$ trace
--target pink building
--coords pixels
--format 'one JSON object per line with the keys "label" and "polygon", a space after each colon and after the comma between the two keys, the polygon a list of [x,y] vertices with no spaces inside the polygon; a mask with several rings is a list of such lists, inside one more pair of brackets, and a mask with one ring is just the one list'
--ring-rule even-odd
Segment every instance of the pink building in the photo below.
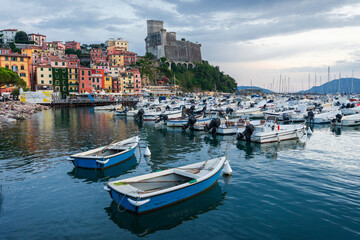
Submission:
{"label": "pink building", "polygon": [[71,67],[79,67],[80,65],[80,61],[77,55],[73,54],[69,54],[71,55],[66,55],[65,58],[68,63],[68,66]]}
{"label": "pink building", "polygon": [[37,34],[33,33],[29,34],[28,35],[28,40],[30,41],[34,41],[35,43],[35,45],[43,47],[46,42],[46,36],[38,33]]}
{"label": "pink building", "polygon": [[109,62],[107,61],[100,61],[96,63],[95,64],[95,69],[98,69],[103,70],[105,75],[107,75],[109,72]]}
{"label": "pink building", "polygon": [[136,63],[137,61],[137,54],[133,52],[126,51],[122,51],[124,50],[117,48],[115,48],[108,51],[108,55],[115,55],[124,56],[124,64],[125,66],[129,66],[132,63]]}
{"label": "pink building", "polygon": [[94,90],[91,74],[92,76],[91,69],[89,68],[80,66],[79,71],[79,93],[90,93],[94,92],[95,88]]}
{"label": "pink building", "polygon": [[98,48],[92,48],[90,53],[91,57],[91,61],[95,63],[101,62],[103,61],[107,61],[107,58],[106,53],[104,53],[102,49]]}
{"label": "pink building", "polygon": [[0,54],[10,54],[11,53],[11,49],[4,48],[0,48]]}
{"label": "pink building", "polygon": [[141,91],[141,75],[139,69],[134,69],[136,68],[129,70],[133,73],[134,79],[134,93],[139,93],[140,95]]}
{"label": "pink building", "polygon": [[70,49],[79,50],[81,49],[80,44],[79,42],[73,41],[67,41],[65,44],[66,49]]}

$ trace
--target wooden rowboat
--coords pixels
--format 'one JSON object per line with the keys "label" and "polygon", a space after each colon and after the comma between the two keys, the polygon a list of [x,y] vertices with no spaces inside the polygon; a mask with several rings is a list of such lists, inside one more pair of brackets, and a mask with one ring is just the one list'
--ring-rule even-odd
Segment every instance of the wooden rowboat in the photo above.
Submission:
{"label": "wooden rowboat", "polygon": [[226,157],[221,157],[202,162],[152,173],[136,177],[110,182],[103,188],[108,191],[115,202],[126,210],[139,214],[149,212],[185,200],[203,192],[211,186],[217,181],[226,162]]}

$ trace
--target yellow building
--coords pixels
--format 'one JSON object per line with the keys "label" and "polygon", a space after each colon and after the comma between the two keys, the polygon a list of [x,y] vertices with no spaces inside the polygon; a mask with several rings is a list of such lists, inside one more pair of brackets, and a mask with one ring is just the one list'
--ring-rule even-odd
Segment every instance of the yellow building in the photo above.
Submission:
{"label": "yellow building", "polygon": [[78,67],[70,67],[69,65],[68,70],[68,89],[69,93],[78,93],[79,91],[79,72]]}
{"label": "yellow building", "polygon": [[120,78],[121,80],[121,92],[124,93],[134,93],[134,75],[131,71],[127,71],[124,73],[122,73]]}
{"label": "yellow building", "polygon": [[121,38],[113,39],[115,38],[110,38],[105,42],[105,46],[107,46],[107,49],[108,51],[113,49],[116,48],[120,48],[124,51],[129,51],[128,45],[128,41],[125,40]]}
{"label": "yellow building", "polygon": [[31,57],[30,58],[30,64],[34,64],[35,63],[35,59],[37,59],[37,58],[41,53],[42,52],[43,52],[42,48],[34,46],[33,47],[22,49],[21,50],[21,54],[27,56]]}
{"label": "yellow building", "polygon": [[0,67],[4,67],[12,70],[18,74],[26,83],[28,88],[29,87],[31,86],[30,79],[30,58],[31,57],[18,54],[1,54],[0,57]]}
{"label": "yellow building", "polygon": [[108,56],[110,65],[112,66],[116,66],[119,67],[124,66],[124,57],[125,56],[116,54],[112,54]]}
{"label": "yellow building", "polygon": [[41,90],[46,89],[50,90],[53,89],[52,74],[52,69],[50,65],[44,65],[42,66],[37,66],[36,69],[36,90]]}
{"label": "yellow building", "polygon": [[112,77],[110,76],[105,76],[104,79],[104,84],[103,89],[107,92],[111,92],[112,90]]}
{"label": "yellow building", "polygon": [[112,78],[116,78],[120,76],[120,74],[125,72],[125,67],[123,66],[117,67],[119,66],[110,66],[109,69],[108,75],[112,77]]}

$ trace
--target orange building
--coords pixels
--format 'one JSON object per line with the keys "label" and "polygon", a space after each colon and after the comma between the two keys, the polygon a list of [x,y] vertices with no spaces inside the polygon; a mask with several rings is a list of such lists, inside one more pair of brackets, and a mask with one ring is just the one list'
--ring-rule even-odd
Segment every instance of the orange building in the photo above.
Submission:
{"label": "orange building", "polygon": [[[31,79],[30,72],[30,58],[31,57],[18,54],[14,54],[10,53],[11,54],[0,54],[0,67],[4,67],[12,70],[19,75],[19,77],[23,79],[26,83],[28,88],[29,87],[31,86],[30,79]],[[6,92],[10,92],[13,88],[14,87],[9,85],[4,87]],[[3,89],[2,92],[4,92]]]}

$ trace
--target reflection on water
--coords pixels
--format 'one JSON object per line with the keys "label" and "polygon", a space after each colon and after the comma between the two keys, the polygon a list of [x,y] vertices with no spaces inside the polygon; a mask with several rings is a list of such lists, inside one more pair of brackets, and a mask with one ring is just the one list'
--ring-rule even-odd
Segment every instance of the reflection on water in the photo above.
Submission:
{"label": "reflection on water", "polygon": [[331,128],[332,134],[333,132],[335,136],[339,136],[343,133],[341,132],[354,131],[360,131],[360,126],[335,126],[331,125],[330,130]]}
{"label": "reflection on water", "polygon": [[236,147],[240,150],[244,151],[245,153],[245,158],[249,159],[254,157],[254,155],[263,155],[267,158],[277,159],[278,155],[278,152],[283,151],[285,151],[291,149],[304,149],[305,147],[305,142],[294,140],[287,140],[289,141],[284,141],[277,143],[266,143],[262,144],[258,143],[243,141],[238,141]]}
{"label": "reflection on water", "polygon": [[2,213],[3,198],[2,190],[2,186],[0,183],[0,217]]}
{"label": "reflection on water", "polygon": [[135,169],[138,164],[138,162],[136,156],[134,155],[133,157],[125,162],[109,168],[101,170],[97,169],[88,169],[76,167],[70,172],[68,172],[68,175],[73,177],[74,178],[79,179],[83,179],[87,182],[105,182],[109,181],[110,178],[115,178],[127,173],[129,173],[134,169]]}
{"label": "reflection on water", "polygon": [[196,219],[199,215],[215,209],[220,205],[225,198],[226,193],[223,193],[221,188],[217,182],[216,184],[206,191],[192,198],[174,205],[164,208],[142,215],[138,215],[128,212],[121,212],[118,208],[117,204],[113,201],[109,207],[105,208],[105,210],[112,221],[121,228],[125,229],[138,236],[145,236],[160,230],[168,230],[173,228],[186,221]]}

